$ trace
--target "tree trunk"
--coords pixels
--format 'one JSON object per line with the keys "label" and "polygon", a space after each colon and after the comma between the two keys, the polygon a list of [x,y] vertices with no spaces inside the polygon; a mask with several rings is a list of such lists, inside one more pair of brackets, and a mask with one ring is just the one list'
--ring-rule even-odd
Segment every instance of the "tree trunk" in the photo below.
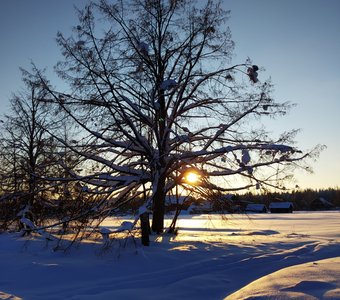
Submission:
{"label": "tree trunk", "polygon": [[160,176],[160,177],[157,184],[157,188],[155,193],[153,196],[153,214],[152,227],[152,231],[158,234],[162,233],[164,229],[164,225],[165,205],[165,176]]}
{"label": "tree trunk", "polygon": [[146,212],[140,215],[141,229],[141,235],[142,245],[147,246],[149,246],[150,242],[149,237],[150,231],[149,214],[150,213]]}

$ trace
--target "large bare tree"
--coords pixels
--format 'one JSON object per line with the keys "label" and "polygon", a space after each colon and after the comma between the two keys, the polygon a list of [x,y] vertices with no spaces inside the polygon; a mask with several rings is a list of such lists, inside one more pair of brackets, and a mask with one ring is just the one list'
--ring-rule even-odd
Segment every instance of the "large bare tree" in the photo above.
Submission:
{"label": "large bare tree", "polygon": [[201,179],[197,190],[235,191],[260,186],[278,187],[287,176],[285,167],[298,166],[299,162],[308,155],[292,147],[295,131],[287,132],[273,139],[260,123],[261,117],[274,117],[286,114],[290,104],[277,102],[272,97],[272,83],[258,78],[259,68],[249,60],[238,64],[233,64],[231,60],[234,46],[227,23],[229,12],[222,9],[220,1],[160,0],[107,1],[103,0],[89,5],[78,11],[79,22],[70,38],[59,33],[57,37],[64,59],[56,65],[57,74],[70,86],[69,91],[58,91],[50,86],[39,72],[38,73],[49,94],[43,100],[58,104],[84,132],[79,137],[78,146],[67,145],[71,149],[99,166],[95,171],[74,175],[80,180],[87,182],[89,190],[108,193],[116,206],[143,194],[153,213],[152,230],[157,233],[163,232],[164,225],[165,196],[177,185],[182,185],[190,189],[184,179],[188,170],[198,173]]}

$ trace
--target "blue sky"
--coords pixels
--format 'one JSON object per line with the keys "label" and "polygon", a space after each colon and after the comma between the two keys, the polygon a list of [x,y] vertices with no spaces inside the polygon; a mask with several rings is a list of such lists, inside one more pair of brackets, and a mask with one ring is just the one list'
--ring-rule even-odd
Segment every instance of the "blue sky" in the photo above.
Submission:
{"label": "blue sky", "polygon": [[[297,104],[288,116],[265,123],[273,134],[290,129],[302,129],[297,138],[297,145],[303,149],[309,149],[318,144],[325,144],[328,148],[321,153],[320,159],[312,165],[315,173],[311,175],[301,172],[296,175],[299,185],[304,188],[323,188],[340,186],[340,53],[340,0],[252,0],[223,0],[224,7],[231,10],[231,18],[229,24],[236,44],[234,62],[239,63],[250,57],[258,65],[266,68],[265,72],[259,74],[259,78],[271,77],[275,85],[275,97],[283,101],[290,101]],[[47,67],[52,73],[52,67],[60,56],[55,40],[56,33],[60,31],[67,34],[77,20],[72,6],[84,7],[86,0],[60,0],[56,1],[36,0],[0,0],[0,7],[0,106],[0,112],[5,112],[11,93],[19,90],[21,85],[19,67],[29,68],[31,60],[39,67]]]}

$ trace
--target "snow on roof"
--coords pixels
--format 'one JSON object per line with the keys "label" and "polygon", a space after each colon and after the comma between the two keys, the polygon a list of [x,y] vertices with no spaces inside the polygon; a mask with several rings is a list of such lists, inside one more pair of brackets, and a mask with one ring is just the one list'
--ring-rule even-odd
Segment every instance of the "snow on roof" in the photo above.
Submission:
{"label": "snow on roof", "polygon": [[271,204],[270,202],[269,208],[288,208],[292,206],[293,206],[292,202],[272,202]]}
{"label": "snow on roof", "polygon": [[319,198],[318,198],[320,202],[324,204],[325,205],[333,206],[334,205],[322,197],[321,197]]}
{"label": "snow on roof", "polygon": [[265,208],[267,207],[263,204],[257,204],[251,203],[253,204],[248,204],[246,207],[246,212],[247,210],[250,211],[261,211]]}

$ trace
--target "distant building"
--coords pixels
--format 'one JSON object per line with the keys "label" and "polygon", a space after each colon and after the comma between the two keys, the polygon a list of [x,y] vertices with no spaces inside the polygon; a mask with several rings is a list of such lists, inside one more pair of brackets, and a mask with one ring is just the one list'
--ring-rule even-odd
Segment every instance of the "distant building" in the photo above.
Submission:
{"label": "distant building", "polygon": [[310,209],[315,210],[324,210],[333,209],[334,207],[334,205],[328,201],[321,197],[318,198],[312,201],[310,205]]}
{"label": "distant building", "polygon": [[269,204],[269,209],[271,213],[292,213],[293,211],[293,206],[292,202],[273,202]]}
{"label": "distant building", "polygon": [[263,204],[258,204],[250,203],[252,204],[248,204],[245,209],[246,212],[263,213],[267,213],[268,211],[267,207]]}

